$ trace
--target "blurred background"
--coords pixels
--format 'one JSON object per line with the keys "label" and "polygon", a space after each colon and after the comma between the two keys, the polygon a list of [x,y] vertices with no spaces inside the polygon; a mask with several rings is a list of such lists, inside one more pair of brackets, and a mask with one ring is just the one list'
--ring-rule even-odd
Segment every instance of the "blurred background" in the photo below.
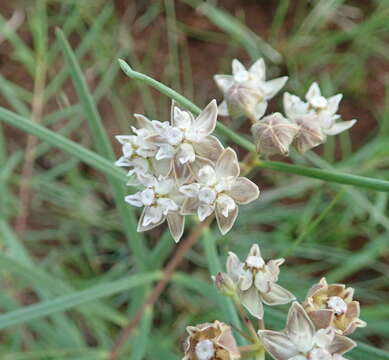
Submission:
{"label": "blurred background", "polygon": [[[350,131],[329,139],[325,145],[303,156],[292,154],[293,163],[359,174],[389,180],[389,0],[383,0],[292,0],[228,0],[222,1],[174,0],[45,0],[1,0],[0,8],[0,106],[42,125],[92,150],[94,146],[87,119],[74,88],[55,29],[62,28],[75,53],[117,157],[121,151],[113,135],[129,133],[134,111],[159,120],[168,120],[170,100],[143,84],[126,78],[119,69],[116,59],[123,58],[135,69],[154,77],[178,91],[202,107],[214,98],[222,100],[212,77],[216,73],[230,73],[231,59],[238,58],[248,66],[259,57],[266,58],[268,78],[285,75],[290,78],[284,90],[303,96],[312,81],[318,81],[326,96],[340,92],[345,95],[339,110],[345,120],[358,119],[357,123]],[[6,360],[33,359],[106,359],[117,335],[134,315],[151,289],[150,283],[132,289],[120,282],[143,273],[162,269],[176,248],[164,225],[139,237],[133,232],[132,213],[122,222],[118,203],[104,175],[73,157],[9,125],[0,123],[0,265],[2,290],[0,294],[0,358]],[[325,275],[329,282],[344,282],[356,288],[356,296],[362,303],[362,319],[368,322],[368,327],[357,331],[352,338],[365,343],[350,354],[350,360],[388,359],[389,343],[389,241],[388,194],[330,183],[261,169],[250,174],[262,191],[260,200],[242,208],[235,228],[223,238],[216,229],[191,249],[170,284],[153,309],[149,309],[123,349],[120,359],[181,359],[185,326],[218,319],[228,321],[223,312],[222,300],[213,287],[210,276],[217,267],[208,264],[204,249],[210,240],[219,254],[222,268],[229,250],[243,257],[254,242],[260,243],[265,258],[287,257],[279,282],[303,300],[309,287]],[[267,323],[273,329],[282,329],[287,306],[266,309]],[[248,123],[223,119],[226,125],[243,134],[249,134]],[[134,256],[132,241],[136,237],[145,258]],[[271,101],[269,112],[282,109],[280,95]],[[222,138],[224,144],[232,146],[243,156],[246,152]]]}

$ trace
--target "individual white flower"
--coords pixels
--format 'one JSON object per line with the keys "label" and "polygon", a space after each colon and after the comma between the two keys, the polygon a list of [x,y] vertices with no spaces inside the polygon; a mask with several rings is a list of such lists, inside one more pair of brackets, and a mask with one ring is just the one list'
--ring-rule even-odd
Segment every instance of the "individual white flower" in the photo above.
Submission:
{"label": "individual white flower", "polygon": [[296,122],[298,124],[308,129],[302,129],[301,134],[309,139],[302,141],[306,144],[299,149],[304,151],[320,144],[324,142],[327,135],[336,135],[352,127],[356,122],[356,120],[344,121],[336,122],[341,118],[337,111],[342,97],[342,93],[328,98],[323,97],[318,85],[315,81],[310,87],[305,96],[306,102],[294,95],[288,93],[284,93],[284,110],[288,118]]}
{"label": "individual white flower", "polygon": [[153,122],[154,127],[157,129],[157,135],[151,139],[158,144],[158,151],[156,154],[156,160],[168,159],[172,160],[176,170],[195,161],[196,157],[203,157],[215,161],[224,148],[218,139],[210,134],[215,130],[218,111],[216,101],[213,99],[195,119],[190,112],[180,109],[173,101],[172,106],[170,123]]}
{"label": "individual white flower", "polygon": [[145,189],[134,194],[125,197],[126,202],[134,206],[144,208],[138,223],[138,231],[141,232],[149,230],[159,225],[167,220],[171,234],[176,242],[181,238],[184,230],[184,216],[180,214],[180,208],[184,199],[181,193],[178,191],[177,180],[171,177],[166,177],[160,176],[157,178],[149,174],[144,174],[138,173],[137,175],[140,183],[145,186]]}
{"label": "individual white flower", "polygon": [[277,78],[269,81],[265,80],[266,67],[263,59],[261,58],[254,63],[248,70],[235,58],[232,63],[232,69],[233,75],[215,75],[214,79],[219,88],[224,93],[224,100],[219,106],[219,114],[222,116],[227,116],[238,117],[244,115],[254,121],[260,119],[265,113],[267,106],[267,101],[274,97],[277,93],[285,84],[288,78],[284,77]]}
{"label": "individual white flower", "polygon": [[266,264],[261,256],[260,247],[255,243],[251,248],[245,262],[240,261],[236,254],[230,252],[226,262],[227,273],[232,280],[237,284],[239,291],[239,296],[243,305],[252,315],[260,319],[263,318],[263,307],[262,303],[269,305],[274,305],[285,304],[295,299],[292,293],[277,284],[279,272],[279,268],[284,262],[283,258],[273,260],[269,260]]}
{"label": "individual white flower", "polygon": [[314,326],[310,319],[301,305],[296,302],[294,302],[289,310],[286,328],[281,332],[266,330],[259,330],[258,332],[265,348],[275,360],[344,360],[342,355],[353,348],[356,344],[351,340],[346,337],[336,334],[334,328],[320,329],[316,331]]}
{"label": "individual white flower", "polygon": [[128,173],[129,176],[135,174],[140,173],[144,174],[150,172],[156,175],[162,175],[166,176],[170,170],[171,162],[161,159],[156,159],[156,155],[158,151],[158,146],[151,139],[156,135],[157,131],[155,124],[144,116],[139,114],[135,114],[139,128],[132,127],[133,135],[119,135],[115,137],[122,145],[122,149],[123,155],[114,163],[118,166],[131,168]]}
{"label": "individual white flower", "polygon": [[240,169],[236,153],[233,149],[227,148],[220,155],[215,164],[209,161],[201,160],[196,161],[192,164],[192,168],[196,182],[191,184],[185,185],[180,187],[180,191],[188,197],[185,201],[182,208],[182,214],[194,214],[196,211],[201,222],[215,211],[218,226],[223,236],[230,230],[234,223],[238,214],[238,204],[246,204],[255,200],[259,195],[259,190],[256,184],[244,177],[239,177]]}

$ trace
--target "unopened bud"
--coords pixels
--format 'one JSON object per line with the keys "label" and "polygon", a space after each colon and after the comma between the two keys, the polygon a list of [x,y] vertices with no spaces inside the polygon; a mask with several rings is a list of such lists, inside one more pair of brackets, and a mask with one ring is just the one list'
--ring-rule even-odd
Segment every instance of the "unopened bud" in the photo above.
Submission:
{"label": "unopened bud", "polygon": [[236,285],[233,280],[232,280],[228,274],[221,272],[219,272],[214,279],[215,284],[219,291],[223,294],[227,296],[233,297],[236,293],[237,289]]}
{"label": "unopened bud", "polygon": [[299,126],[299,130],[294,142],[297,149],[301,154],[325,142],[326,137],[322,130],[320,122],[318,120],[316,115],[306,115],[308,116],[303,116],[295,120],[297,125]]}
{"label": "unopened bud", "polygon": [[265,117],[259,121],[255,122],[251,129],[257,147],[257,151],[263,154],[268,155],[277,154],[288,155],[290,146],[299,130],[299,127],[291,122],[278,112]]}

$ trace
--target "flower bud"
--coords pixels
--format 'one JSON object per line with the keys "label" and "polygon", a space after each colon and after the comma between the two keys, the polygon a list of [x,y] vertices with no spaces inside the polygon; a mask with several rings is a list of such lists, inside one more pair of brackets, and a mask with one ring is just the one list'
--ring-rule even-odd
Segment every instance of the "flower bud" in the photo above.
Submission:
{"label": "flower bud", "polygon": [[297,149],[301,154],[325,142],[326,138],[325,134],[323,133],[321,125],[319,121],[317,121],[317,115],[306,115],[295,119],[296,124],[299,126],[299,130],[295,138],[294,143]]}
{"label": "flower bud", "polygon": [[231,327],[226,324],[216,320],[214,323],[205,323],[194,326],[187,327],[187,331],[189,335],[185,343],[185,357],[181,360],[209,360],[213,359],[228,360],[235,360],[240,359],[240,353],[235,340],[232,334]]}
{"label": "flower bud", "polygon": [[214,279],[215,284],[219,291],[224,295],[232,297],[236,295],[237,291],[237,286],[228,274],[221,272],[219,272]]}
{"label": "flower bud", "polygon": [[263,154],[268,155],[277,154],[288,155],[289,148],[299,130],[299,127],[291,122],[278,112],[273,114],[269,115],[258,121],[251,127],[251,131],[254,137],[254,141],[257,147],[257,151]]}

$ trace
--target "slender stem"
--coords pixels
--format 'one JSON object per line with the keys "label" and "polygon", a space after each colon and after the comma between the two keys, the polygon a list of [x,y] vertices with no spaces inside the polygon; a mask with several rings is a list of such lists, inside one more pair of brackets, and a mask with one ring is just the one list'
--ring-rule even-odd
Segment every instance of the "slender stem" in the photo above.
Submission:
{"label": "slender stem", "polygon": [[[257,161],[257,166],[261,168],[265,168],[286,173],[294,174],[326,181],[331,182],[362,187],[380,191],[389,192],[389,181],[344,173],[332,170],[326,170],[315,168],[304,167],[292,164],[270,161],[261,161]],[[123,60],[119,58],[119,63],[123,71],[129,77],[143,82],[155,88],[162,93],[171,98],[196,115],[202,110],[188,99],[177,92],[158,81],[142,73],[135,71]],[[255,145],[243,136],[235,132],[222,124],[218,121],[217,126],[218,132],[224,135],[234,142],[250,152],[256,152]]]}

